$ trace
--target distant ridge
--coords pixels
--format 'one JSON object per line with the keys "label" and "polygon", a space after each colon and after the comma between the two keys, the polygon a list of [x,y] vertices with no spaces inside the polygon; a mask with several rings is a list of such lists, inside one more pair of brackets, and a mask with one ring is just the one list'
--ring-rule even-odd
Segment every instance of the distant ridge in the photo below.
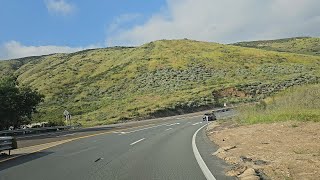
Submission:
{"label": "distant ridge", "polygon": [[287,52],[303,54],[312,55],[320,55],[320,38],[306,37],[296,37],[292,38],[288,38],[273,40],[252,41],[244,42],[239,42],[232,45],[254,48],[268,50],[282,52]]}

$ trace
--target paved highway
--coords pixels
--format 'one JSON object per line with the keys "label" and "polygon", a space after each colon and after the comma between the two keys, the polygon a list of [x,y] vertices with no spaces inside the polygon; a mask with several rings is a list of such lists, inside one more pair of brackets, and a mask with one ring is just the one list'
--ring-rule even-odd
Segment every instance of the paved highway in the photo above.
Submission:
{"label": "paved highway", "polygon": [[[209,179],[211,174],[211,179],[233,179],[224,175],[223,170],[226,166],[222,161],[211,155],[217,148],[207,138],[205,134],[204,128],[200,129],[204,124],[201,120],[201,116],[190,116],[192,117],[176,118],[174,117],[164,122],[159,122],[142,127],[112,130],[107,133],[76,140],[35,153],[13,159],[0,163],[0,180],[9,180],[30,179],[34,180],[69,179],[85,180],[96,179],[108,179],[112,180],[123,179],[137,180],[148,179],[166,179],[201,180]],[[199,158],[196,151],[200,153],[200,158],[204,163],[199,162]],[[194,141],[194,148],[192,141],[194,135]],[[209,175],[205,170],[209,170]],[[199,131],[195,136],[198,129]]]}

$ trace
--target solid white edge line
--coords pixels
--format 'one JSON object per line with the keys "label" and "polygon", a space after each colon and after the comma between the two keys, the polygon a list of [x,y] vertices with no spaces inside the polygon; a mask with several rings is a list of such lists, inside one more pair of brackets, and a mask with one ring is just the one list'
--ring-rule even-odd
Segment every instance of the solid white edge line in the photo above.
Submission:
{"label": "solid white edge line", "polygon": [[131,145],[133,145],[139,142],[144,140],[146,138],[142,138],[142,139],[136,141],[130,144]]}
{"label": "solid white edge line", "polygon": [[193,152],[198,163],[201,169],[207,180],[216,180],[215,178],[205,163],[200,154],[197,148],[195,141],[197,133],[204,127],[208,125],[207,124],[205,125],[204,125],[197,130],[194,134],[192,138],[192,146]]}

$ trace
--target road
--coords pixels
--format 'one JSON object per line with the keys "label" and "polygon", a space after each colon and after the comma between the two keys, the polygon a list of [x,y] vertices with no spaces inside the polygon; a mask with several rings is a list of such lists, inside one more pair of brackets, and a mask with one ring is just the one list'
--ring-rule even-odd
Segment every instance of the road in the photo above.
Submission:
{"label": "road", "polygon": [[[206,177],[201,168],[195,154],[194,148],[192,145],[192,139],[198,129],[205,125],[200,116],[189,116],[182,118],[173,117],[166,120],[147,125],[143,127],[137,127],[126,129],[119,129],[107,131],[107,133],[76,140],[35,153],[30,154],[0,163],[0,180],[5,180],[34,179],[32,180],[71,179],[83,180],[98,179],[128,179],[132,180],[153,179],[162,179],[205,180]],[[205,134],[204,128],[202,128],[195,137],[196,148],[199,152],[203,160],[205,165],[216,179],[233,179],[224,175],[224,169],[227,165],[217,158],[211,155],[217,148],[208,139]]]}

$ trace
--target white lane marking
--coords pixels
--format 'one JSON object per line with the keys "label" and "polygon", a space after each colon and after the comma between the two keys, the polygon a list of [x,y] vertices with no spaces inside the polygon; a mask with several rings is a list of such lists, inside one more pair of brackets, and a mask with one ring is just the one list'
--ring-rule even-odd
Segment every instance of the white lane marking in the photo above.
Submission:
{"label": "white lane marking", "polygon": [[194,134],[192,138],[192,147],[194,155],[201,169],[207,180],[216,180],[215,178],[205,163],[200,154],[196,145],[195,141],[197,133],[204,127],[208,125],[206,124],[204,125],[197,130]]}
{"label": "white lane marking", "polygon": [[125,132],[123,132],[119,131],[121,132],[117,131],[113,133],[118,133],[120,135],[127,134],[140,131],[153,128],[163,126],[169,126],[178,125],[181,123],[175,123],[171,124],[165,123],[166,124],[155,125],[157,126],[152,126],[144,128],[131,131]]}
{"label": "white lane marking", "polygon": [[142,138],[142,139],[136,141],[130,144],[131,146],[139,142],[144,140],[146,138]]}
{"label": "white lane marking", "polygon": [[62,135],[63,137],[70,136],[74,135],[76,133],[74,133],[70,134]]}
{"label": "white lane marking", "polygon": [[116,134],[123,135],[121,134],[126,134],[126,132],[113,132]]}
{"label": "white lane marking", "polygon": [[164,131],[167,131],[172,129],[173,128],[169,128]]}
{"label": "white lane marking", "polygon": [[181,123],[174,123],[172,124],[165,125],[167,126],[170,127],[168,126],[178,125]]}
{"label": "white lane marking", "polygon": [[170,127],[168,126],[173,126],[177,124],[175,123],[166,125],[167,126]]}
{"label": "white lane marking", "polygon": [[140,131],[153,128],[166,125],[168,124],[160,124],[160,125],[148,127],[144,128],[131,131],[125,132],[121,132],[121,134],[127,134]]}
{"label": "white lane marking", "polygon": [[75,135],[75,133],[73,133],[71,134],[59,135],[55,136],[58,137],[63,137]]}
{"label": "white lane marking", "polygon": [[202,123],[203,122],[200,122],[192,124],[193,125],[197,125]]}
{"label": "white lane marking", "polygon": [[[127,134],[135,132],[142,131],[144,130],[153,128],[162,126],[166,126],[169,124],[160,124],[160,125],[148,127],[144,128],[131,131],[125,132],[120,132],[123,134]],[[181,124],[179,123],[174,123],[177,124]]]}

